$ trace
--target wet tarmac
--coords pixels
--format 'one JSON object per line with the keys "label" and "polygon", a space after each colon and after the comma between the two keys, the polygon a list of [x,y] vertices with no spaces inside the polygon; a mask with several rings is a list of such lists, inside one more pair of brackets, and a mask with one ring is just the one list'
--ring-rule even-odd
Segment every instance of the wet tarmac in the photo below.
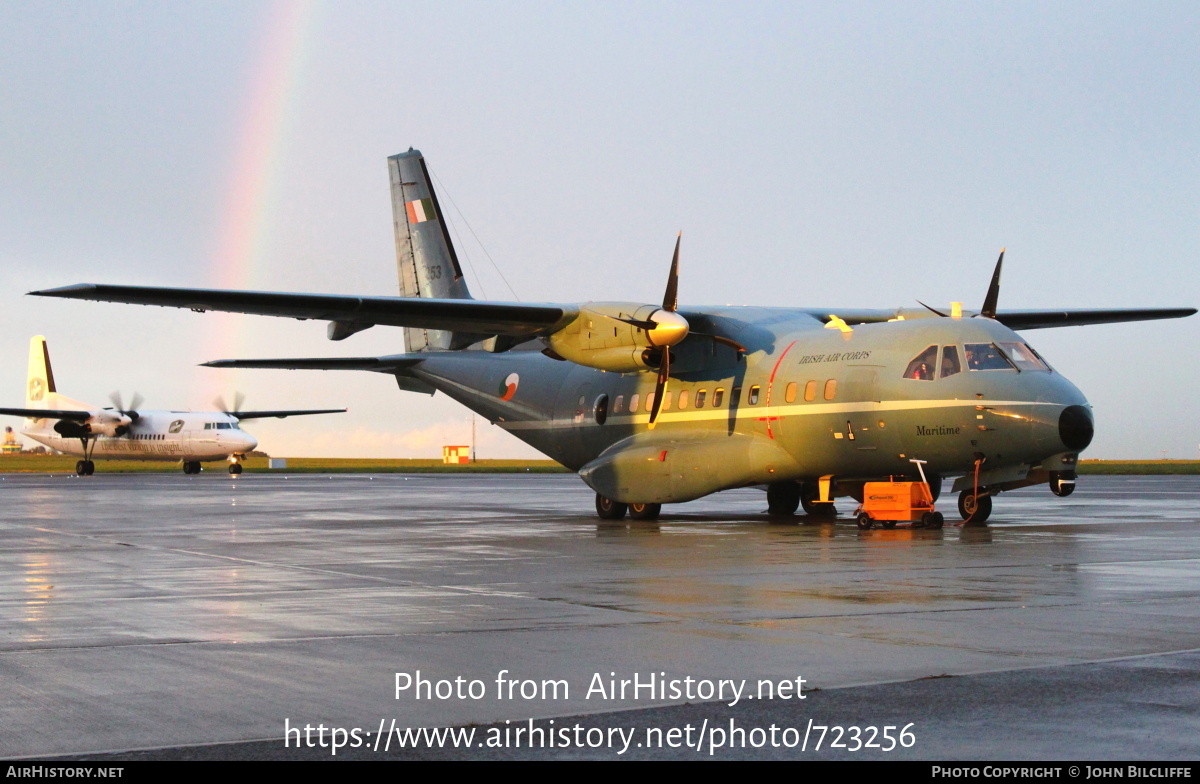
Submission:
{"label": "wet tarmac", "polygon": [[[1054,498],[1043,486],[1001,495],[987,527],[858,531],[843,500],[838,522],[771,522],[760,490],[733,491],[672,508],[658,522],[600,522],[586,486],[570,475],[104,475],[89,477],[0,474],[0,682],[0,757],[35,757],[263,759],[504,758],[1196,759],[1200,751],[1200,477],[1083,477],[1071,498]],[[473,727],[469,748],[400,750],[406,728]]]}

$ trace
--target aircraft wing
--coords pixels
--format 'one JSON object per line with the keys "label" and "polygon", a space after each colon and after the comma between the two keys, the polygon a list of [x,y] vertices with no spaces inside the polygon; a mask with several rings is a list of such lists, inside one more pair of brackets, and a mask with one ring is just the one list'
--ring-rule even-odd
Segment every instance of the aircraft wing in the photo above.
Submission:
{"label": "aircraft wing", "polygon": [[1196,308],[1153,308],[1149,309],[1089,309],[1066,311],[997,311],[995,318],[1009,328],[1018,330],[1102,324],[1186,317],[1197,313]]}
{"label": "aircraft wing", "polygon": [[209,310],[329,321],[363,325],[388,325],[518,337],[531,337],[555,332],[576,318],[578,311],[571,306],[479,301],[475,300],[390,297],[362,297],[335,295],[147,287],[89,284],[77,284],[58,288],[28,292],[33,295],[97,301],[185,308],[201,312]]}
{"label": "aircraft wing", "polygon": [[239,420],[263,418],[285,418],[289,416],[322,414],[335,413],[344,413],[348,409],[327,409],[323,410],[288,410],[266,411],[233,411],[227,412]]}
{"label": "aircraft wing", "polygon": [[77,421],[86,421],[92,417],[92,412],[77,410],[32,409],[20,408],[0,408],[0,415],[10,415],[31,418],[63,419]]}

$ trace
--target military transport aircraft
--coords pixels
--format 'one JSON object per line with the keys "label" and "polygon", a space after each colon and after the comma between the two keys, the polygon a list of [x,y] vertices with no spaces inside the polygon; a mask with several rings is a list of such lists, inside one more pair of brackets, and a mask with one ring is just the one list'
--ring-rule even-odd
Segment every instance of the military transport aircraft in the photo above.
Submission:
{"label": "military transport aircraft", "polygon": [[678,238],[662,303],[527,304],[472,300],[422,156],[412,149],[388,159],[401,297],[368,297],[81,284],[31,293],[44,296],[327,320],[329,340],[341,340],[376,325],[405,327],[406,354],[378,357],[224,360],[205,363],[217,367],[366,370],[393,375],[402,391],[442,392],[575,471],[595,492],[600,517],[655,519],[664,503],[683,502],[729,488],[766,485],[769,512],[790,515],[802,504],[807,514],[833,514],[835,496],[861,497],[865,480],[913,474],[913,459],[924,460],[934,492],[952,475],[963,518],[982,523],[999,492],[1044,482],[1060,497],[1073,491],[1077,456],[1093,439],[1093,417],[1084,395],[1044,360],[1015,330],[1181,317],[1196,313],[1194,308],[1125,310],[997,311],[1002,251],[980,312],[907,308],[892,310],[678,306]]}
{"label": "military transport aircraft", "polygon": [[53,449],[83,457],[76,463],[76,473],[81,476],[94,474],[94,457],[127,460],[182,461],[184,474],[195,474],[201,472],[201,462],[228,460],[230,474],[241,474],[244,457],[257,446],[257,441],[238,426],[244,419],[343,412],[347,409],[262,411],[240,411],[236,401],[233,411],[205,412],[143,410],[137,394],[125,408],[116,392],[113,407],[99,408],[65,397],[57,392],[45,337],[37,336],[31,338],[25,408],[0,408],[0,414],[26,417],[30,421],[23,434]]}

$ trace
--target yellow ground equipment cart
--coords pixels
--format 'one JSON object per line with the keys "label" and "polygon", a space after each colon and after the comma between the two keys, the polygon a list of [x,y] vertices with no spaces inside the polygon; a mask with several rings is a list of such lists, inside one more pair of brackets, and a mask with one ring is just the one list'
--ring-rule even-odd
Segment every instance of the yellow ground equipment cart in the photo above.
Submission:
{"label": "yellow ground equipment cart", "polygon": [[944,524],[944,516],[935,510],[933,497],[922,467],[925,461],[911,460],[917,465],[921,481],[909,481],[868,482],[864,484],[863,502],[857,512],[857,522],[859,529],[870,530],[877,521],[885,528],[893,528],[900,522],[910,523],[913,528],[941,529]]}

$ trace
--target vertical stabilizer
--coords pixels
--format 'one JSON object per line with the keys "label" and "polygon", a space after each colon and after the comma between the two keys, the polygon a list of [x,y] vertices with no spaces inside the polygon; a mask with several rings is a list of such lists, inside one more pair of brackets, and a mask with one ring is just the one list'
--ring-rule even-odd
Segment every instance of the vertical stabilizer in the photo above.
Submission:
{"label": "vertical stabilizer", "polygon": [[[399,278],[401,296],[444,299],[471,299],[467,286],[421,152],[411,150],[388,158]],[[459,349],[479,340],[480,336],[458,334],[446,331],[412,328],[405,328],[406,351],[412,352],[430,349]]]}
{"label": "vertical stabilizer", "polygon": [[41,336],[36,336],[31,339],[29,356],[25,408],[51,408],[50,398],[56,393],[56,389],[45,338]]}

